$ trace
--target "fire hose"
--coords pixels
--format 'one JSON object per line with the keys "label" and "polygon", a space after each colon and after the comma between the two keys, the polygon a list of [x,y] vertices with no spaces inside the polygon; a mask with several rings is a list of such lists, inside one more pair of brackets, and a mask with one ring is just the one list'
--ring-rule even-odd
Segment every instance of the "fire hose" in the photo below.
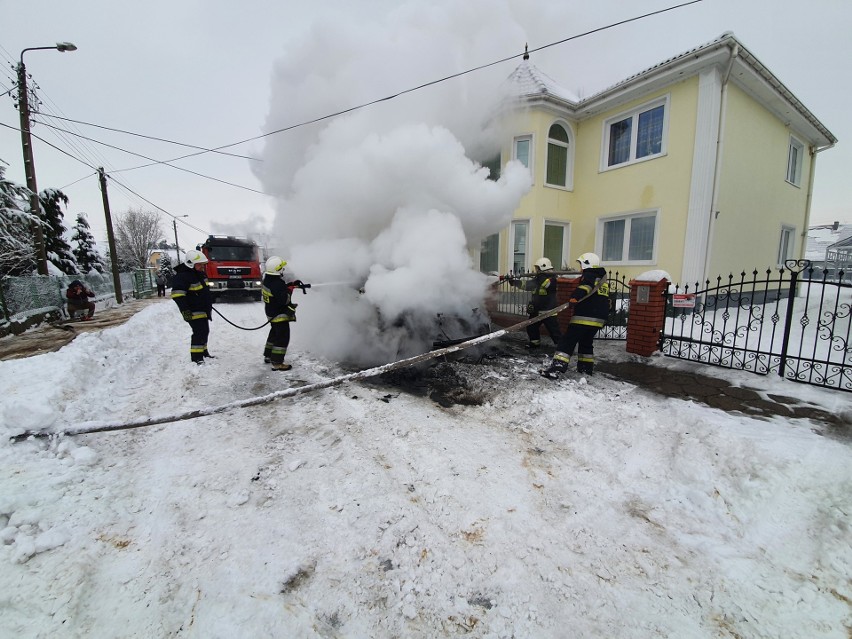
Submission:
{"label": "fire hose", "polygon": [[109,423],[84,422],[61,431],[26,431],[13,436],[9,439],[15,443],[25,441],[31,438],[51,438],[132,429],[194,419],[201,417],[225,413],[233,410],[270,403],[277,400],[289,398],[349,382],[370,378],[391,371],[454,353],[492,340],[522,329],[555,315],[577,302],[566,302],[535,317],[522,321],[507,328],[502,329],[443,348],[375,367],[299,387],[285,389],[261,396],[244,399],[225,404],[154,417],[146,417],[130,421]]}

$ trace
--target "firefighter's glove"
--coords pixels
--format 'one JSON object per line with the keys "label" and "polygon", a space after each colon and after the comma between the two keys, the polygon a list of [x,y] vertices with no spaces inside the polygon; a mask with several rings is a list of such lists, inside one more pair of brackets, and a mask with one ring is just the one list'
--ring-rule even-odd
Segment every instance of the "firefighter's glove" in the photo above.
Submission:
{"label": "firefighter's glove", "polygon": [[534,304],[531,301],[527,306],[527,314],[531,315],[532,316],[537,315],[537,311]]}
{"label": "firefighter's glove", "polygon": [[188,311],[182,311],[181,314],[183,318],[186,322],[190,322],[192,319],[192,312],[187,310]]}

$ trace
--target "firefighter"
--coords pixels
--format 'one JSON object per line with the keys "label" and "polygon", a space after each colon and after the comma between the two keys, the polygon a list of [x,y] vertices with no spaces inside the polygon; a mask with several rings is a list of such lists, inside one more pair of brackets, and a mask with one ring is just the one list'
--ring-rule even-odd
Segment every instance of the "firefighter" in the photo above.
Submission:
{"label": "firefighter", "polygon": [[297,305],[292,302],[292,291],[299,286],[303,291],[307,286],[299,280],[287,283],[285,279],[285,268],[288,262],[277,256],[272,256],[266,260],[264,276],[262,282],[262,294],[265,305],[265,312],[270,324],[270,329],[264,350],[264,363],[272,363],[272,369],[276,371],[289,371],[293,366],[284,362],[290,339],[290,322],[296,321],[295,310]]}
{"label": "firefighter", "polygon": [[570,320],[568,328],[558,344],[557,349],[549,366],[540,372],[544,377],[555,379],[567,371],[574,349],[578,346],[577,371],[584,374],[592,374],[594,369],[594,353],[593,342],[595,334],[606,322],[610,309],[609,291],[606,272],[600,265],[600,259],[595,253],[584,253],[578,259],[582,273],[581,280],[573,296],[569,301],[574,309],[574,313]]}
{"label": "firefighter", "polygon": [[[212,319],[212,296],[208,287],[207,279],[203,269],[208,260],[204,254],[197,250],[189,250],[186,254],[185,260],[175,268],[175,274],[172,281],[172,288],[171,297],[176,303],[184,320],[190,325],[192,332],[190,349],[191,361],[201,365],[205,358],[212,358],[207,349],[207,344],[209,333],[209,323]],[[201,269],[196,268],[200,265]]]}
{"label": "firefighter", "polygon": [[[525,288],[532,291],[532,297],[527,309],[530,318],[536,317],[542,312],[553,309],[557,306],[557,278],[553,271],[551,261],[544,256],[535,262],[534,267],[536,276],[526,284]],[[546,328],[554,344],[558,344],[561,337],[558,321],[555,315],[530,325],[526,329],[528,336],[527,348],[534,349],[541,345],[540,330],[542,325]]]}

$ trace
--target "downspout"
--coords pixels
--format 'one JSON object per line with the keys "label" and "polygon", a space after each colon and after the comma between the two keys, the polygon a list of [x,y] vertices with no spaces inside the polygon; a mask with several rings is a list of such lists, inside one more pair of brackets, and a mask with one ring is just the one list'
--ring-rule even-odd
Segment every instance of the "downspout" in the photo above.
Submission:
{"label": "downspout", "polygon": [[724,143],[723,134],[726,118],[728,85],[733,66],[739,54],[740,48],[738,43],[734,42],[729,60],[722,80],[720,113],[717,134],[716,151],[711,202],[711,207],[708,226],[707,243],[702,278],[702,282],[706,281],[712,252],[714,223],[718,213],[719,184]]}
{"label": "downspout", "polygon": [[810,224],[810,219],[814,180],[815,180],[815,171],[816,157],[818,153],[833,148],[837,142],[833,142],[828,145],[820,147],[811,147],[810,156],[810,164],[808,186],[806,197],[806,201],[804,226],[801,234],[802,240],[800,245],[799,260],[805,259],[808,231]]}

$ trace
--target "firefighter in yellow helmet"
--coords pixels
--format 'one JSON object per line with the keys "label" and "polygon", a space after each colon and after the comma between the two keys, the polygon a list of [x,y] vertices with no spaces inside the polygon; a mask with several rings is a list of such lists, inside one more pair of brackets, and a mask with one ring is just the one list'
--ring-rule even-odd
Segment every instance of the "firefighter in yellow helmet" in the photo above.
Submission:
{"label": "firefighter in yellow helmet", "polygon": [[[554,273],[551,261],[547,257],[542,257],[534,263],[535,277],[526,284],[525,288],[533,293],[527,309],[530,318],[536,317],[541,313],[557,307],[557,277]],[[529,325],[526,329],[528,337],[527,348],[534,349],[541,345],[541,325],[547,330],[554,344],[558,344],[561,338],[561,334],[558,321],[556,316],[551,316],[539,322]]]}
{"label": "firefighter in yellow helmet", "polygon": [[600,265],[600,259],[595,253],[584,253],[577,260],[582,271],[581,280],[570,301],[574,310],[567,330],[560,340],[550,365],[540,372],[542,376],[553,379],[566,372],[575,349],[578,348],[577,369],[579,373],[592,374],[594,369],[594,336],[606,323],[610,311],[609,291],[606,271]]}
{"label": "firefighter in yellow helmet", "polygon": [[264,349],[264,363],[272,363],[272,369],[278,371],[287,371],[293,367],[284,361],[290,339],[290,323],[296,321],[295,310],[297,306],[292,300],[292,293],[295,288],[301,288],[304,292],[310,285],[297,280],[288,283],[285,278],[286,274],[285,269],[287,262],[278,256],[272,256],[266,260],[264,276],[262,282],[262,294],[265,305],[265,313],[270,323],[270,329]]}
{"label": "firefighter in yellow helmet", "polygon": [[190,325],[192,332],[190,350],[191,360],[197,364],[202,364],[205,358],[212,358],[207,349],[207,344],[209,333],[209,323],[212,318],[212,296],[208,287],[206,275],[203,270],[197,270],[196,266],[202,266],[208,262],[207,257],[201,252],[195,249],[187,251],[184,262],[175,267],[175,275],[173,279],[171,297],[176,303],[184,320]]}

